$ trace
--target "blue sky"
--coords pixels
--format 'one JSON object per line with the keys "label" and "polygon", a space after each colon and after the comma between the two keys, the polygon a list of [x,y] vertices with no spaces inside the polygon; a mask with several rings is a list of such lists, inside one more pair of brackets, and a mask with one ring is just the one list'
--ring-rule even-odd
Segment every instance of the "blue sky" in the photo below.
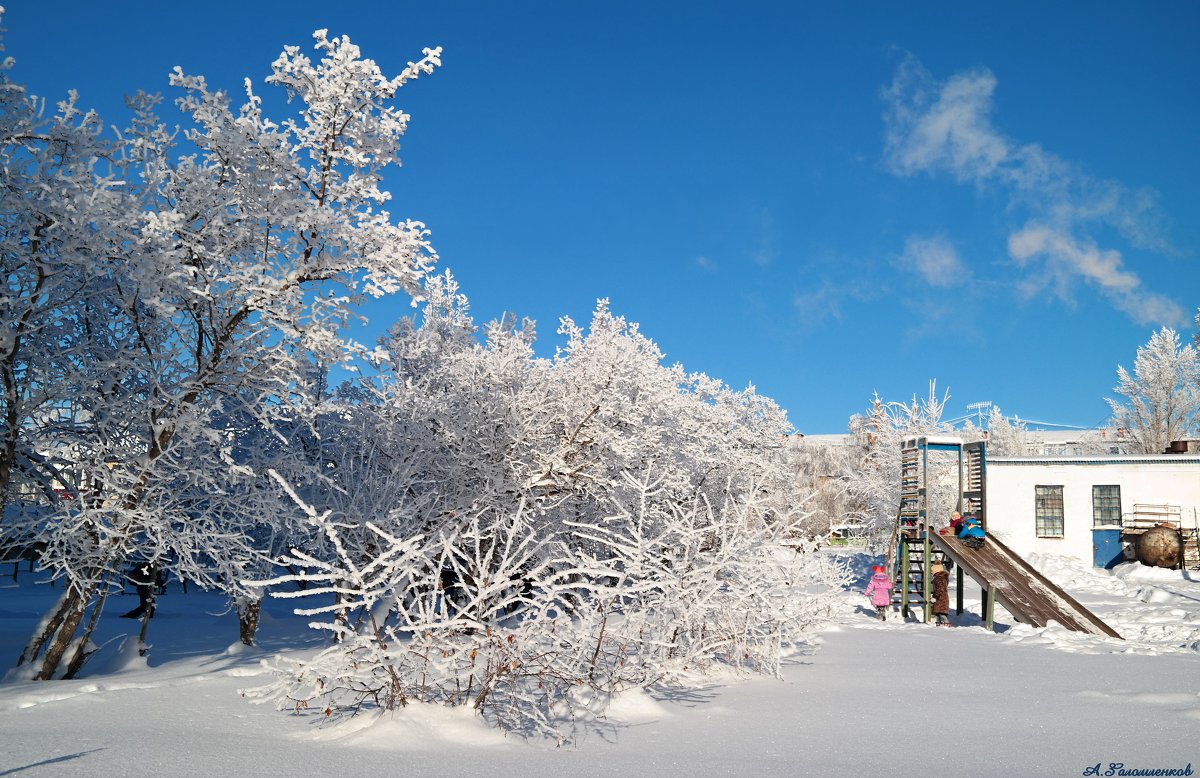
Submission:
{"label": "blue sky", "polygon": [[[18,60],[12,77],[54,101],[75,87],[83,104],[117,118],[122,95],[138,88],[170,94],[166,75],[175,64],[236,92],[244,75],[260,83],[283,44],[309,45],[317,27],[349,36],[393,75],[426,46],[444,46],[442,69],[403,88],[397,101],[413,118],[402,152],[405,167],[389,180],[395,214],[427,222],[443,262],[458,278],[479,322],[510,312],[537,320],[542,352],[553,353],[559,316],[586,321],[599,296],[657,341],[670,360],[776,398],[803,433],[840,432],[877,390],[884,399],[908,399],[934,379],[951,393],[950,414],[985,399],[1022,418],[1074,425],[1102,424],[1118,364],[1131,366],[1137,347],[1164,323],[1192,335],[1200,289],[1200,3],[845,3],[665,2],[243,3],[73,2],[12,2],[4,15],[6,53]],[[378,329],[410,311],[404,300],[367,310]]]}

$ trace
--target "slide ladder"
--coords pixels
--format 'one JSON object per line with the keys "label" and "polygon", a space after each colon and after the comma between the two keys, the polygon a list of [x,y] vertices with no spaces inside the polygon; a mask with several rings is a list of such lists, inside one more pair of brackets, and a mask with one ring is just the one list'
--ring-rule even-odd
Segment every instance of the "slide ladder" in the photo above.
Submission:
{"label": "slide ladder", "polygon": [[931,613],[931,564],[940,560],[941,554],[926,537],[929,523],[928,474],[931,451],[935,457],[951,455],[956,459],[961,481],[962,440],[955,438],[918,437],[904,439],[901,444],[900,471],[900,503],[897,511],[895,528],[888,552],[895,584],[893,602],[904,616],[929,621]]}
{"label": "slide ladder", "polygon": [[904,616],[913,616],[913,607],[923,610],[927,599],[925,581],[925,539],[909,535],[901,535],[900,540],[900,551],[895,558],[897,566],[892,577],[895,582],[893,602]]}

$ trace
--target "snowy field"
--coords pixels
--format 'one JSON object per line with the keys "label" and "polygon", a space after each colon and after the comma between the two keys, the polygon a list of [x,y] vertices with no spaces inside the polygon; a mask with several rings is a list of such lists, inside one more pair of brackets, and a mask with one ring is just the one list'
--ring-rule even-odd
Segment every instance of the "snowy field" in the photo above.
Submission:
{"label": "snowy field", "polygon": [[[319,715],[297,715],[249,703],[238,691],[266,681],[261,660],[281,650],[310,651],[318,644],[284,602],[271,602],[260,633],[262,650],[227,649],[237,638],[236,620],[215,596],[169,590],[151,627],[149,661],[119,650],[123,632],[136,637],[137,624],[114,616],[136,603],[132,594],[110,603],[100,650],[79,681],[47,683],[9,681],[0,686],[0,775],[157,776],[395,774],[438,775],[997,775],[1132,775],[1131,770],[1200,770],[1200,580],[1190,574],[1125,565],[1109,574],[1045,558],[1034,560],[1042,570],[1128,638],[1124,642],[1017,625],[998,607],[999,632],[989,633],[971,612],[956,618],[957,629],[874,619],[860,593],[848,591],[836,620],[784,666],[784,678],[718,679],[698,691],[634,693],[615,702],[604,719],[581,723],[576,744],[559,749],[544,741],[526,741],[486,728],[467,711],[409,707],[394,717],[322,728]],[[54,591],[23,583],[0,587],[0,652],[12,662]],[[978,612],[979,591],[968,582],[967,604]],[[869,559],[857,558],[855,569],[868,570]]]}

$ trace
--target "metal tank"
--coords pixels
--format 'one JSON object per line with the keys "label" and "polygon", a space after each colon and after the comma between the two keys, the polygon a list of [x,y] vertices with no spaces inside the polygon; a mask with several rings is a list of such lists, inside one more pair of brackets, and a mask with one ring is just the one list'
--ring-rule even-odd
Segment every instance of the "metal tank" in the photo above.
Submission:
{"label": "metal tank", "polygon": [[1138,561],[1145,565],[1166,568],[1175,568],[1180,566],[1182,560],[1183,542],[1179,532],[1175,529],[1167,527],[1156,527],[1146,531],[1138,538],[1135,549]]}

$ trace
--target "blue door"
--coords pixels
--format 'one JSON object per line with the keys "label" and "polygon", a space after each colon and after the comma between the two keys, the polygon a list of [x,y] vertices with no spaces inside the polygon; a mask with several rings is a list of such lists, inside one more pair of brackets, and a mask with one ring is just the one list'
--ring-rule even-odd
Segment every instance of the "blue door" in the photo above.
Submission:
{"label": "blue door", "polygon": [[1121,539],[1121,529],[1093,529],[1093,554],[1095,567],[1109,569],[1120,563],[1124,560],[1123,549]]}

